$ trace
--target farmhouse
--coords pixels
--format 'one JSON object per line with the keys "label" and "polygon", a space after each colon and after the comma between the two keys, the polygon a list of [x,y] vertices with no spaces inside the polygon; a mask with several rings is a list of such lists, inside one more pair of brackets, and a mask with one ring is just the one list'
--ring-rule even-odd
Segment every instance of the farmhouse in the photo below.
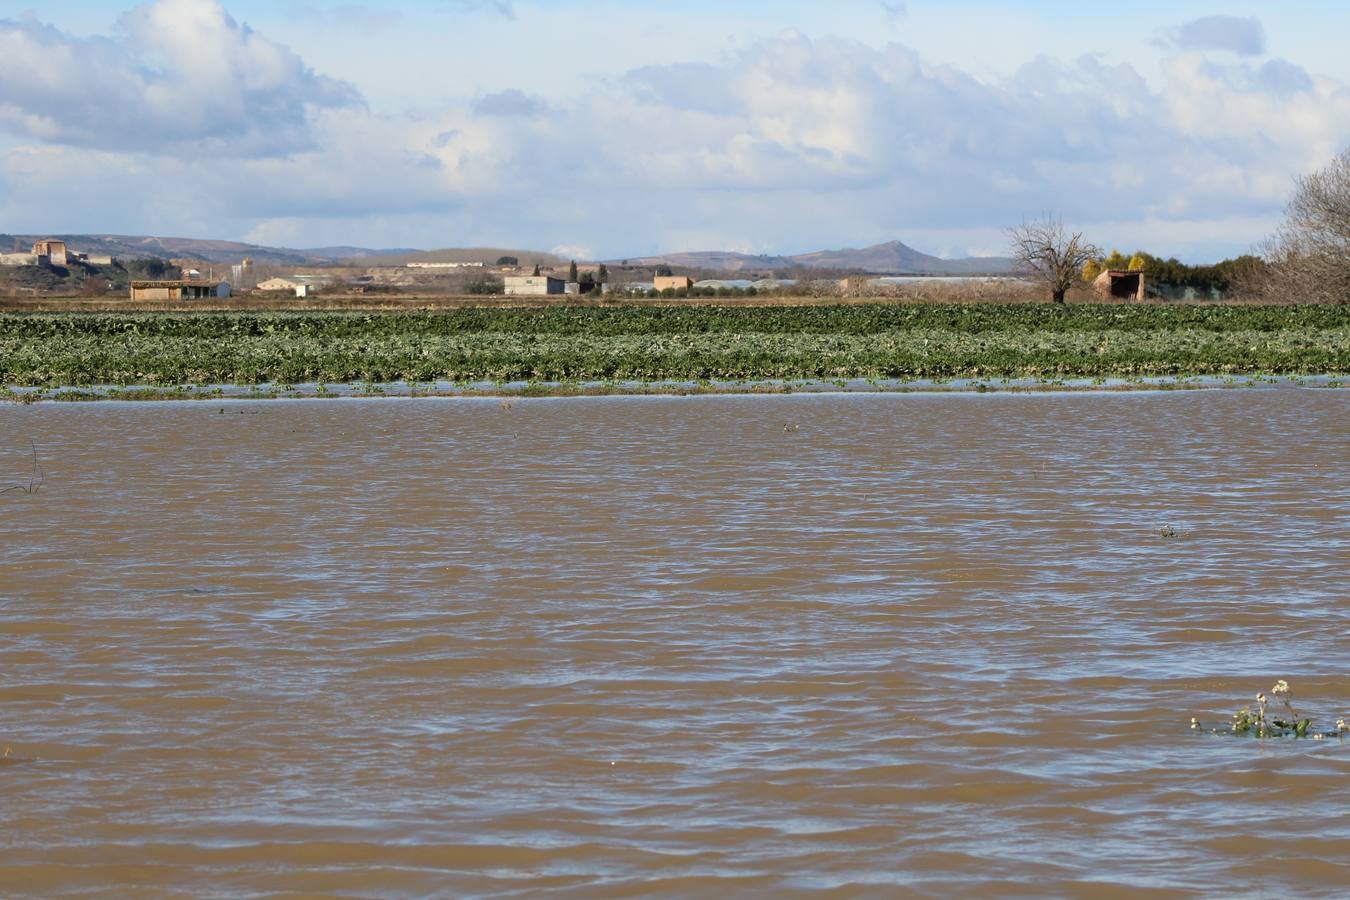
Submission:
{"label": "farmhouse", "polygon": [[328,287],[332,280],[323,276],[311,275],[292,275],[284,277],[277,277],[257,283],[256,290],[263,291],[293,292],[296,297],[308,297],[320,289]]}
{"label": "farmhouse", "polygon": [[661,291],[669,289],[678,290],[687,290],[695,285],[692,279],[686,276],[656,276],[653,282],[654,290]]}
{"label": "farmhouse", "polygon": [[565,293],[565,281],[556,277],[540,275],[538,276],[508,276],[504,278],[504,294],[510,296],[525,296],[560,295]]}
{"label": "farmhouse", "polygon": [[1094,292],[1100,299],[1131,299],[1142,301],[1146,298],[1144,272],[1136,270],[1108,270],[1100,274],[1093,283]]}
{"label": "farmhouse", "polygon": [[308,296],[309,285],[300,281],[279,277],[276,277],[257,283],[256,289],[265,292],[292,292],[298,297]]}
{"label": "farmhouse", "polygon": [[130,300],[135,301],[150,301],[171,302],[220,298],[227,298],[231,296],[231,286],[224,282],[178,280],[174,281],[133,281],[130,286]]}

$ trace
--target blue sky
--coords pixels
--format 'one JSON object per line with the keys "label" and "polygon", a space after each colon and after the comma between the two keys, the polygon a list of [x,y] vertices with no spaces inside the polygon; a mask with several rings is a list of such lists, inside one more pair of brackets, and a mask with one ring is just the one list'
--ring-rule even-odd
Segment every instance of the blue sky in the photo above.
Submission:
{"label": "blue sky", "polygon": [[1350,142],[1350,3],[1260,3],[904,2],[609,2],[442,0],[392,4],[285,0],[153,0],[147,3],[76,1],[34,9],[0,2],[0,231],[174,234],[297,246],[520,246],[604,259],[697,248],[786,253],[897,240],[943,255],[1003,252],[1007,227],[1049,211],[1104,245],[1207,260],[1246,251],[1275,227],[1295,176],[1319,167]]}

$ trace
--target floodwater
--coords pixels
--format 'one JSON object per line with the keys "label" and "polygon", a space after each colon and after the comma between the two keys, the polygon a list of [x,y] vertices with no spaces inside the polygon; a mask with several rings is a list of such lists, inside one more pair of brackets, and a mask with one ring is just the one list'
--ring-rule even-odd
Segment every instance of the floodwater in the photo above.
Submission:
{"label": "floodwater", "polygon": [[0,744],[0,895],[251,896],[285,893],[360,896],[891,895],[1341,895],[1350,885],[1350,741],[1264,740],[1209,733],[1278,678],[1290,680],[1297,709],[1328,729],[1350,706],[1350,392],[1295,388],[1115,394],[722,397],[517,400],[347,400],[0,406],[0,486],[29,483],[33,442],[46,478],[38,491],[0,494]]}

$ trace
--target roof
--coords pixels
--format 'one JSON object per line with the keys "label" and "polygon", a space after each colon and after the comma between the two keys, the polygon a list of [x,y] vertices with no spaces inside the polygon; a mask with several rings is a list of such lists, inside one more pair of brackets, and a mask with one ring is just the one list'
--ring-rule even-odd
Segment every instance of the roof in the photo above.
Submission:
{"label": "roof", "polygon": [[152,281],[131,281],[131,288],[177,287],[195,286],[213,288],[217,287],[224,282],[197,280],[174,280]]}

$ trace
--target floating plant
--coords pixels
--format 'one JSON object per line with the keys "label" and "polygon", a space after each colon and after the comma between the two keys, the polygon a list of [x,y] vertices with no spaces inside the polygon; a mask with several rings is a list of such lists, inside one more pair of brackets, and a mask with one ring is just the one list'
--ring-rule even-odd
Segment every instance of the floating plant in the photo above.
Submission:
{"label": "floating plant", "polygon": [[[1334,730],[1324,730],[1316,729],[1312,718],[1300,715],[1292,705],[1292,689],[1286,679],[1279,679],[1270,690],[1270,696],[1261,691],[1255,696],[1256,708],[1245,706],[1236,712],[1229,727],[1225,729],[1205,729],[1197,717],[1191,717],[1190,728],[1197,731],[1204,730],[1214,734],[1228,734],[1261,738],[1310,738],[1317,741],[1332,738],[1343,739],[1350,730],[1344,717],[1337,719]],[[1283,707],[1283,711],[1270,709],[1272,697]]]}

